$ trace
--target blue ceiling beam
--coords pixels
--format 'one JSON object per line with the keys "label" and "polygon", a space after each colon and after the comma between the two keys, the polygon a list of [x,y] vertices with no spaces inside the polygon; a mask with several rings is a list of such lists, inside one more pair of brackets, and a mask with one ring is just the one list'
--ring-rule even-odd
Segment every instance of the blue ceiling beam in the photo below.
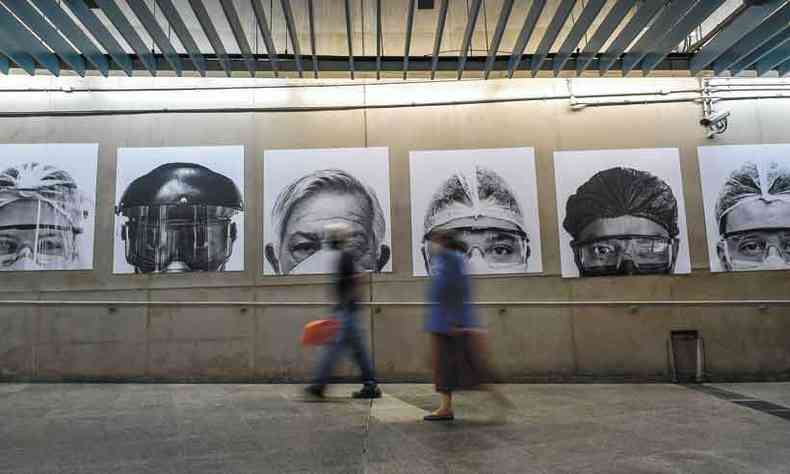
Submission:
{"label": "blue ceiling beam", "polygon": [[488,79],[493,68],[505,30],[513,9],[514,0],[504,0],[500,13],[496,28],[489,48],[483,74],[484,79]]}
{"label": "blue ceiling beam", "polygon": [[601,55],[599,59],[599,74],[602,76],[606,74],[625,50],[643,30],[664,6],[664,2],[650,0],[652,1],[643,1],[636,11],[634,15],[609,46],[606,52]]}
{"label": "blue ceiling beam", "polygon": [[297,31],[290,0],[281,0],[281,5],[286,22],[287,30],[292,46],[294,59],[299,78],[303,78],[304,72],[300,46]]}
{"label": "blue ceiling beam", "polygon": [[533,0],[510,57],[508,64],[508,78],[512,78],[513,75],[518,68],[522,60],[525,49],[533,33],[539,18],[545,6],[546,0]]}
{"label": "blue ceiling beam", "polygon": [[409,0],[408,6],[408,10],[406,18],[405,39],[403,65],[403,80],[407,79],[409,63],[409,58],[412,36],[413,27],[416,2],[415,0]]}
{"label": "blue ceiling beam", "polygon": [[764,44],[780,33],[790,22],[790,4],[781,8],[753,30],[744,36],[716,60],[713,62],[713,68],[715,75],[719,75],[758,50]]}
{"label": "blue ceiling beam", "polygon": [[206,65],[205,60],[188,28],[180,15],[171,0],[156,0],[160,9],[188,54],[195,68],[201,76],[206,77]]}
{"label": "blue ceiling beam", "polygon": [[676,1],[669,3],[666,7],[656,18],[649,28],[628,51],[623,58],[622,65],[622,75],[626,75],[637,66],[642,59],[649,54],[660,41],[667,36],[674,26],[684,19],[690,10],[700,3],[700,0],[694,0],[692,1]]}
{"label": "blue ceiling beam", "polygon": [[140,21],[149,35],[162,52],[166,61],[170,64],[177,76],[183,76],[183,64],[179,55],[144,1],[131,1],[127,4]]}
{"label": "blue ceiling beam", "polygon": [[355,66],[353,48],[352,13],[352,9],[351,0],[345,0],[344,11],[347,37],[348,59],[350,78],[355,80]]}
{"label": "blue ceiling beam", "polygon": [[607,15],[576,60],[577,71],[577,75],[581,75],[598,53],[603,46],[636,3],[636,0],[618,0],[616,4],[610,9]]}
{"label": "blue ceiling beam", "polygon": [[35,60],[18,45],[14,38],[3,29],[0,29],[0,52],[9,58],[11,61],[30,75],[35,75],[35,68],[36,70]]}
{"label": "blue ceiling beam", "polygon": [[764,56],[757,62],[756,69],[758,75],[761,76],[767,73],[771,70],[778,67],[788,60],[790,60],[790,35],[779,45],[779,46],[769,53]]}
{"label": "blue ceiling beam", "polygon": [[739,15],[723,30],[714,36],[690,61],[690,71],[692,75],[696,75],[710,65],[756,28],[780,7],[786,4],[786,0],[768,0],[761,3],[753,2],[747,5],[745,10]]}
{"label": "blue ceiling beam", "polygon": [[763,44],[756,50],[729,68],[732,75],[736,75],[740,73],[744,70],[754,65],[767,56],[782,46],[789,37],[790,39],[790,26],[788,26],[775,35],[769,40]]}
{"label": "blue ceiling beam", "polygon": [[431,80],[435,79],[443,36],[448,12],[449,0],[441,0],[435,33],[431,64]]}
{"label": "blue ceiling beam", "polygon": [[230,26],[235,40],[241,52],[244,62],[251,77],[255,77],[257,67],[257,63],[253,55],[248,41],[242,26],[236,9],[233,0],[220,0],[221,7]]}
{"label": "blue ceiling beam", "polygon": [[575,6],[576,0],[562,0],[555,13],[544,35],[539,44],[535,53],[532,58],[531,73],[534,78],[537,75],[551,48],[570,14]]}
{"label": "blue ceiling beam", "polygon": [[72,19],[60,5],[53,0],[32,0],[33,3],[74,47],[77,48],[88,61],[95,66],[100,73],[106,77],[109,73],[109,62],[104,54]]}
{"label": "blue ceiling beam", "polygon": [[720,7],[726,0],[701,0],[681,19],[653,49],[653,51],[647,54],[641,61],[641,67],[643,75],[647,75],[662,61],[668,56],[671,51],[675,48],[696,28]]}
{"label": "blue ceiling beam", "polygon": [[[272,70],[275,77],[279,76],[278,60],[277,54],[272,35],[269,25],[268,18],[262,5],[261,0],[252,0],[252,4],[257,25],[264,41]],[[308,4],[311,12],[312,12],[313,8],[312,0],[309,0]],[[312,36],[312,23],[311,21],[311,38]]]}
{"label": "blue ceiling beam", "polygon": [[457,79],[461,80],[462,78],[469,52],[474,32],[479,14],[482,4],[482,0],[473,0],[469,10],[468,17],[460,52],[457,73]]}
{"label": "blue ceiling beam", "polygon": [[0,4],[0,30],[4,35],[12,37],[15,44],[23,51],[31,55],[40,64],[54,75],[59,77],[60,71],[60,66],[58,58],[35,36],[13,15],[4,7]]}
{"label": "blue ceiling beam", "polygon": [[[130,77],[133,73],[133,64],[130,57],[109,31],[104,24],[86,4],[84,0],[66,0],[66,4],[74,15],[92,35],[110,56],[115,63]],[[97,49],[95,54],[101,54]],[[102,72],[106,77],[108,73]],[[90,55],[86,55],[90,59]]]}
{"label": "blue ceiling beam", "polygon": [[602,9],[607,0],[590,0],[584,8],[581,14],[566,37],[553,61],[553,65],[554,75],[557,76],[565,65],[569,58],[571,53],[576,49],[582,37],[588,30]]}
{"label": "blue ceiling beam", "polygon": [[228,77],[232,77],[232,64],[224,46],[220,39],[215,27],[208,14],[202,0],[189,0],[190,6],[210,44],[222,68]]}
{"label": "blue ceiling beam", "polygon": [[157,65],[152,53],[145,44],[134,28],[117,5],[114,0],[95,0],[96,3],[132,49],[152,76],[156,76],[157,72]]}
{"label": "blue ceiling beam", "polygon": [[37,36],[59,57],[79,75],[84,77],[86,70],[86,63],[84,58],[60,34],[42,15],[25,0],[3,0],[7,7],[11,9],[18,18],[28,26],[31,30],[36,32]]}

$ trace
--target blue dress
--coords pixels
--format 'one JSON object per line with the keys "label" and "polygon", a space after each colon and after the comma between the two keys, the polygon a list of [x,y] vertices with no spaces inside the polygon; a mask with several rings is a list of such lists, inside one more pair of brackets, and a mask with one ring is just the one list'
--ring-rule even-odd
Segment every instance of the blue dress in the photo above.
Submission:
{"label": "blue dress", "polygon": [[468,303],[471,298],[470,280],[465,271],[465,259],[463,255],[457,252],[448,250],[435,257],[431,263],[433,276],[428,290],[427,301],[431,304],[427,312],[424,324],[424,331],[441,334],[449,334],[452,328],[465,328],[478,326],[472,307]]}

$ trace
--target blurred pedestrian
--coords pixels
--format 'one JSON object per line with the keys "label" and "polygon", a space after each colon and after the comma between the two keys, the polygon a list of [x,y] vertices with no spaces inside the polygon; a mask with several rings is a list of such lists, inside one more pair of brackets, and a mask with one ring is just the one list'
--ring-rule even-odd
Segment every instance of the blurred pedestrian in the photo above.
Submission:
{"label": "blurred pedestrian", "polygon": [[304,390],[308,395],[322,398],[329,378],[337,362],[346,350],[350,350],[353,358],[361,371],[363,385],[362,389],[353,393],[351,397],[364,399],[381,398],[381,392],[376,380],[373,367],[363,340],[356,316],[359,297],[357,265],[354,254],[350,249],[353,231],[349,225],[342,223],[331,223],[324,228],[324,236],[336,259],[335,290],[337,302],[333,316],[340,321],[340,327],[335,342],[327,347],[326,351],[318,367],[314,382]]}
{"label": "blurred pedestrian", "polygon": [[450,231],[438,231],[429,236],[431,248],[431,281],[428,296],[430,305],[425,322],[425,330],[431,335],[433,375],[435,387],[441,398],[440,406],[432,413],[423,417],[427,421],[448,421],[454,419],[452,392],[462,389],[480,389],[489,390],[502,407],[510,404],[498,390],[486,384],[492,381],[492,376],[485,359],[485,333],[481,330],[470,305],[471,295],[470,280],[466,273],[463,243],[454,238]]}

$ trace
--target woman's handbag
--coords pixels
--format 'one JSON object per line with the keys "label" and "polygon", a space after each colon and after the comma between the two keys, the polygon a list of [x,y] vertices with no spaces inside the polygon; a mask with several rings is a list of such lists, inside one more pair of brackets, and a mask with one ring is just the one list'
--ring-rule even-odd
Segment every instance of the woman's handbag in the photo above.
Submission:
{"label": "woman's handbag", "polygon": [[304,326],[301,341],[301,345],[325,345],[333,342],[336,338],[340,326],[340,322],[334,319],[323,319],[310,322]]}

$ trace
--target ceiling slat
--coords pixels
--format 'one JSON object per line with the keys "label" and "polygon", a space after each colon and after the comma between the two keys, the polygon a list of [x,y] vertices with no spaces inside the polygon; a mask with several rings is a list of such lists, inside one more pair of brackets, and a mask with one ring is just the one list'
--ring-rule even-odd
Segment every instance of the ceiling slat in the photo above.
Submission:
{"label": "ceiling slat", "polygon": [[483,74],[484,79],[488,79],[495,62],[503,36],[513,9],[514,1],[512,0],[504,0],[496,27],[489,49]]}
{"label": "ceiling slat", "polygon": [[206,76],[206,65],[205,60],[188,28],[180,15],[171,0],[156,0],[158,5],[168,22],[172,27],[176,35],[187,52],[195,68],[201,76]]}
{"label": "ceiling slat", "polygon": [[235,40],[240,50],[248,71],[252,78],[256,76],[257,64],[252,52],[248,41],[243,29],[236,9],[233,0],[220,0],[221,7],[230,26]]}
{"label": "ceiling slat", "polygon": [[228,77],[231,77],[233,69],[232,64],[224,46],[217,32],[215,27],[208,14],[202,0],[189,0],[190,6],[210,44],[222,68]]}
{"label": "ceiling slat", "polygon": [[[83,0],[66,0],[66,4],[72,13],[91,33],[96,40],[104,49],[109,54],[112,59],[128,76],[132,76],[134,67],[130,57],[105,26]],[[87,54],[86,55],[90,62],[91,56]]]}
{"label": "ceiling slat", "polygon": [[546,0],[533,0],[512,52],[508,64],[508,77],[511,78],[516,70],[518,70],[520,64],[526,47],[533,33],[539,18],[545,6]]}
{"label": "ceiling slat", "polygon": [[59,77],[60,71],[60,67],[58,59],[47,47],[22,24],[4,7],[0,4],[0,28],[7,37],[12,37],[14,43],[18,45],[21,50],[29,54],[40,64],[54,75]]}
{"label": "ceiling slat", "polygon": [[665,3],[658,1],[643,1],[640,5],[635,14],[628,23],[611,43],[605,53],[600,56],[599,63],[599,75],[604,76],[625,50],[650,22],[663,7]]}
{"label": "ceiling slat", "polygon": [[345,0],[345,15],[346,31],[350,77],[352,80],[355,79],[355,68],[353,48],[352,12],[351,0]]}
{"label": "ceiling slat", "polygon": [[107,76],[109,73],[109,63],[103,52],[97,48],[93,42],[54,0],[32,0],[32,2],[54,25],[87,59],[87,60],[97,68],[102,75]]}
{"label": "ceiling slat", "polygon": [[790,34],[788,37],[778,46],[772,51],[764,56],[757,62],[756,69],[758,75],[761,76],[776,68],[788,60],[790,60]]}
{"label": "ceiling slat", "polygon": [[95,0],[96,3],[134,51],[152,76],[155,76],[157,72],[157,65],[154,57],[134,28],[117,5],[114,0]]}
{"label": "ceiling slat", "polygon": [[[277,53],[272,36],[268,21],[268,18],[262,5],[261,0],[252,0],[252,4],[257,25],[264,41],[271,67],[275,77],[279,77],[279,70]],[[310,9],[312,12],[312,0],[309,0]],[[312,25],[311,27],[311,35],[312,33]]]}
{"label": "ceiling slat", "polygon": [[383,49],[382,40],[382,8],[381,0],[376,0],[376,69],[376,77],[378,81],[381,77],[381,65]]}
{"label": "ceiling slat", "polygon": [[651,25],[623,57],[622,68],[622,74],[626,75],[637,66],[644,57],[651,52],[653,47],[660,42],[677,23],[694,7],[701,1],[699,0],[691,1],[676,1],[668,4],[666,8],[659,14]]}
{"label": "ceiling slat", "polygon": [[27,25],[49,48],[78,74],[84,77],[86,70],[86,63],[84,59],[60,34],[49,22],[25,0],[4,0],[5,5],[11,9],[17,17]]}
{"label": "ceiling slat", "polygon": [[736,75],[740,73],[744,70],[754,65],[767,56],[782,46],[789,37],[790,39],[790,26],[788,26],[778,34],[774,36],[750,54],[729,68],[732,75]]}
{"label": "ceiling slat", "polygon": [[532,59],[531,71],[533,78],[537,75],[551,48],[573,9],[576,0],[562,0],[543,37]]}
{"label": "ceiling slat", "polygon": [[409,59],[412,36],[412,31],[413,27],[416,4],[415,0],[409,0],[408,6],[408,10],[406,18],[405,35],[404,55],[403,62],[403,79],[406,80],[408,75]]}
{"label": "ceiling slat", "polygon": [[463,74],[468,56],[473,35],[479,14],[482,3],[482,0],[473,0],[469,12],[463,40],[460,51],[457,72],[457,78],[458,80],[462,79]]}
{"label": "ceiling slat", "polygon": [[571,53],[575,50],[581,40],[582,36],[587,32],[591,25],[602,9],[607,0],[590,0],[587,4],[566,38],[563,42],[558,52],[553,61],[553,67],[555,76],[559,75],[560,72],[569,58]]}
{"label": "ceiling slat", "polygon": [[651,52],[644,57],[641,62],[641,68],[644,75],[648,74],[679,44],[696,28],[712,14],[723,4],[725,0],[701,0],[698,4],[686,13],[685,17],[672,28],[667,34],[657,45],[653,47]]}
{"label": "ceiling slat", "polygon": [[581,53],[577,58],[576,62],[577,68],[577,75],[581,75],[589,65],[609,38],[621,23],[627,14],[636,5],[636,0],[619,0],[611,9]]}
{"label": "ceiling slat", "polygon": [[13,37],[4,29],[0,29],[0,52],[9,58],[11,61],[30,75],[34,75],[35,73],[36,67],[34,58],[23,50],[23,48],[18,45]]}
{"label": "ceiling slat", "polygon": [[446,21],[448,12],[449,0],[442,0],[438,16],[431,61],[431,80],[435,79],[439,58],[440,51],[443,38]]}
{"label": "ceiling slat", "polygon": [[294,59],[299,77],[303,79],[304,73],[301,53],[301,49],[299,43],[297,31],[291,5],[290,0],[281,0],[281,4],[286,22],[288,34],[293,48]]}
{"label": "ceiling slat", "polygon": [[753,2],[746,5],[746,10],[733,20],[731,24],[718,34],[695,55],[690,62],[691,74],[696,75],[715,61],[749,33],[757,27],[779,8],[786,3],[786,0],[768,0],[762,3]]}
{"label": "ceiling slat", "polygon": [[786,25],[790,24],[790,4],[787,4],[750,32],[743,37],[715,61],[712,67],[716,75],[720,75],[726,70],[756,51],[764,44],[783,31]]}
{"label": "ceiling slat", "polygon": [[10,63],[8,59],[5,55],[1,54],[0,55],[0,73],[5,74],[9,74],[10,68]]}
{"label": "ceiling slat", "polygon": [[183,64],[179,55],[144,1],[130,1],[128,4],[154,42],[162,52],[166,60],[173,69],[177,76],[182,76],[183,72]]}

